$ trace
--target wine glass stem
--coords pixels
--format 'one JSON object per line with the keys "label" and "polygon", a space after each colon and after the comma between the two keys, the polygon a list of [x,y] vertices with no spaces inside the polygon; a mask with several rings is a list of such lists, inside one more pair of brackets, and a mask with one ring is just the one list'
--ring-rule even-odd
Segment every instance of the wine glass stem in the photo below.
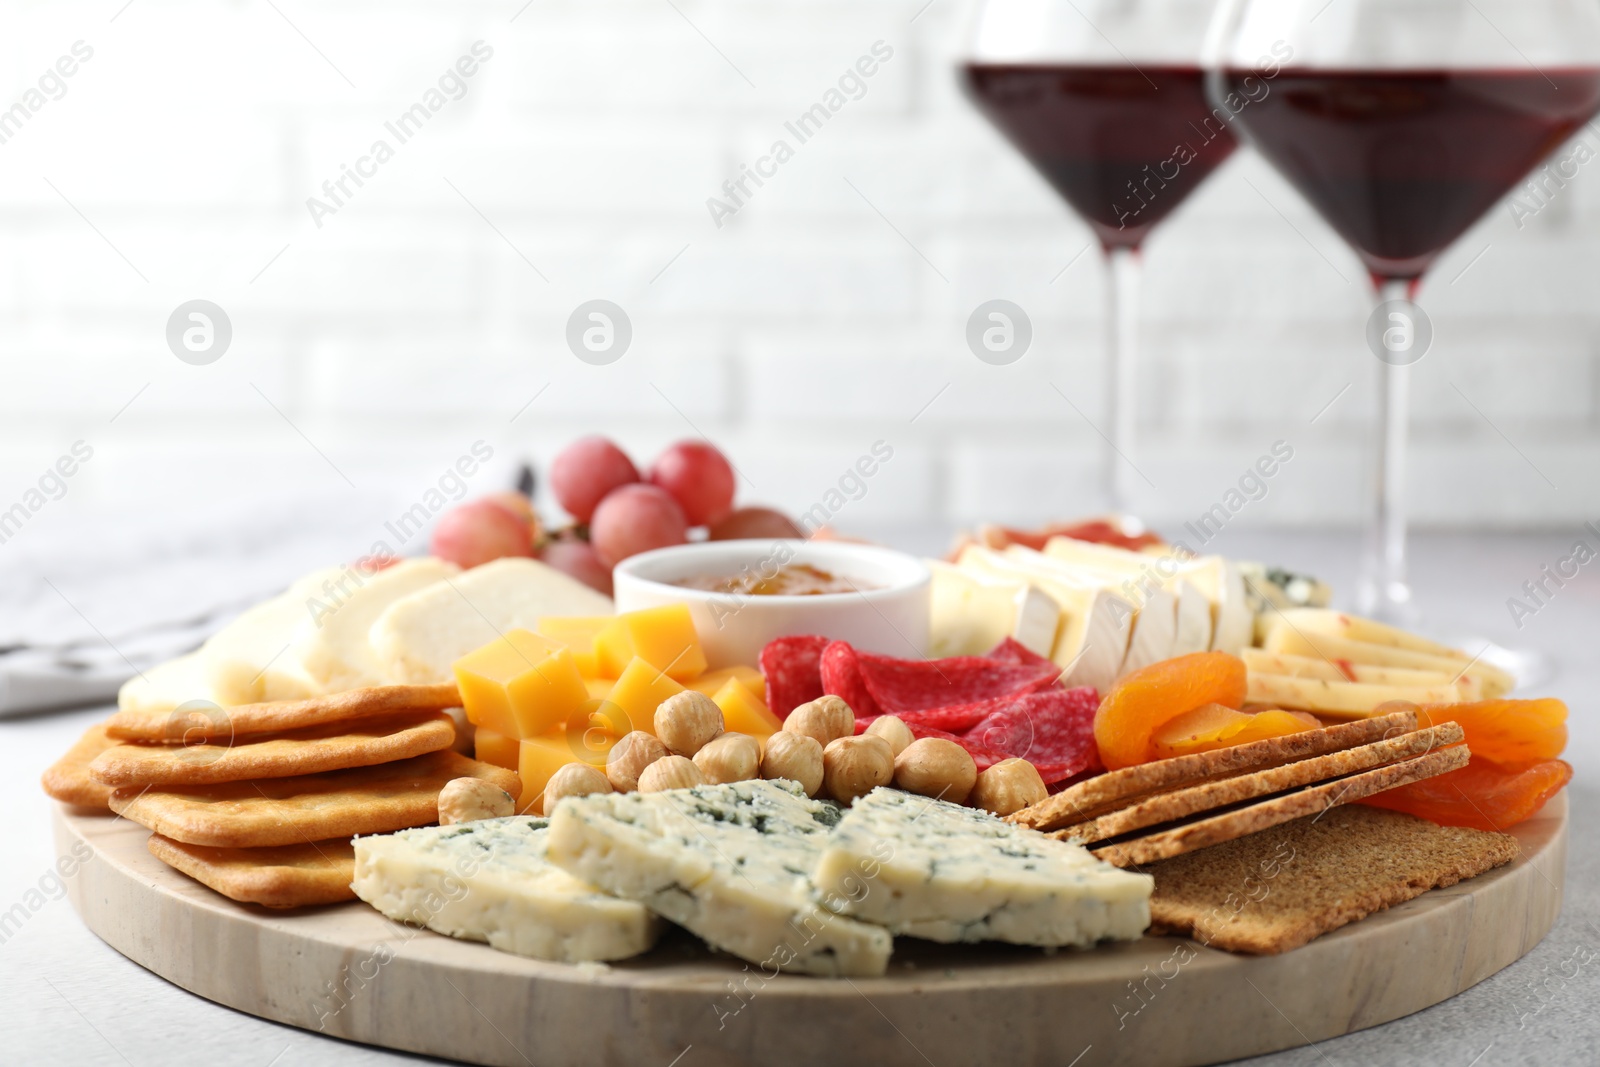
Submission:
{"label": "wine glass stem", "polygon": [[1141,267],[1138,250],[1117,246],[1107,250],[1106,256],[1109,273],[1107,331],[1108,410],[1110,418],[1110,432],[1103,455],[1103,489],[1112,509],[1119,514],[1131,512],[1132,480],[1136,475],[1136,435],[1138,358],[1137,345]]}
{"label": "wine glass stem", "polygon": [[[1374,507],[1369,533],[1365,577],[1361,592],[1361,609],[1380,620],[1403,624],[1415,621],[1407,575],[1407,531],[1406,498],[1410,366],[1380,360],[1378,398],[1379,437],[1376,455]],[[1411,284],[1403,280],[1390,280],[1379,284],[1378,303],[1393,301],[1411,305]]]}

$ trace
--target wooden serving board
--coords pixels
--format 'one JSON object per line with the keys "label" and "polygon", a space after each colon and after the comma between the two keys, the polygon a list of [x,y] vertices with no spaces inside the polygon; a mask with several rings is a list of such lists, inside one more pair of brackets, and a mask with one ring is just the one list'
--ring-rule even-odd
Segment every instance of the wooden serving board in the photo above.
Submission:
{"label": "wooden serving board", "polygon": [[645,957],[612,966],[546,964],[390,922],[360,902],[282,914],[229,901],[157,861],[145,848],[148,831],[123,819],[58,811],[56,838],[61,854],[85,841],[95,852],[70,882],[73,903],[90,929],[130,959],[198,995],[257,1016],[355,1041],[505,1067],[763,1065],[1006,1065],[1010,1067],[1207,1064],[1306,1044],[1392,1020],[1442,1001],[1519,959],[1550,930],[1560,909],[1566,856],[1567,807],[1564,793],[1516,831],[1524,854],[1514,863],[1449,889],[1437,890],[1277,957],[1240,957],[1169,937],[1057,954],[998,945],[944,946],[900,938],[887,977],[855,980],[767,976],[678,932]]}

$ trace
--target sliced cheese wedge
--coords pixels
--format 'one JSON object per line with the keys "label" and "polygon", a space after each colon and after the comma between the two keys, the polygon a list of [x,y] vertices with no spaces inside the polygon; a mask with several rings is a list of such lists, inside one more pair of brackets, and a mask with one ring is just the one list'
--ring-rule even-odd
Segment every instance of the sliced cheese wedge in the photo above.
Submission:
{"label": "sliced cheese wedge", "polygon": [[205,665],[197,650],[148,669],[123,684],[118,693],[118,710],[166,713],[189,701],[204,701],[214,704],[220,703],[212,690]]}
{"label": "sliced cheese wedge", "polygon": [[1242,572],[1236,564],[1220,556],[1210,556],[1188,561],[1180,565],[1180,576],[1193,583],[1212,604],[1213,631],[1210,649],[1236,655],[1253,643],[1255,614],[1250,605]]}
{"label": "sliced cheese wedge", "polygon": [[1126,654],[1136,611],[1132,605],[1107,590],[1084,585],[1061,574],[1061,568],[1040,553],[1014,546],[1020,554],[1001,553],[974,544],[963,549],[958,565],[964,571],[1002,581],[1026,581],[1046,593],[1059,605],[1064,617],[1050,658],[1063,668],[1063,682],[1069,686],[1092,686],[1104,693],[1116,681]]}
{"label": "sliced cheese wedge", "polygon": [[1450,684],[1433,687],[1399,686],[1292,677],[1251,672],[1248,676],[1246,701],[1250,703],[1341,717],[1365,717],[1374,713],[1378,707],[1390,701],[1407,701],[1418,704],[1454,703],[1464,699],[1461,690]]}
{"label": "sliced cheese wedge", "polygon": [[360,573],[351,568],[324,568],[299,579],[287,591],[247,610],[206,641],[200,651],[215,697],[223,706],[305,698],[322,694],[322,688],[304,670],[290,650],[299,625],[311,617],[318,598],[329,596],[341,580],[350,585]]}
{"label": "sliced cheese wedge", "polygon": [[1507,691],[1515,687],[1515,679],[1509,672],[1480,660],[1464,651],[1447,646],[1402,629],[1369,619],[1321,608],[1299,608],[1280,612],[1276,624],[1291,625],[1304,633],[1321,634],[1371,645],[1379,645],[1418,653],[1458,663],[1456,672],[1472,663],[1474,674]]}
{"label": "sliced cheese wedge", "polygon": [[[1456,683],[1456,675],[1445,672],[1381,666],[1329,660],[1319,657],[1274,653],[1257,648],[1243,650],[1241,657],[1250,670],[1268,674],[1333,681],[1347,681],[1389,685],[1431,687],[1447,686]],[[1462,675],[1459,681],[1477,684],[1477,679]]]}
{"label": "sliced cheese wedge", "polygon": [[611,599],[544,563],[530,558],[502,558],[471,569],[449,580],[433,583],[388,605],[371,625],[369,640],[388,681],[394,684],[446,684],[454,680],[451,666],[456,659],[499,638],[511,629],[537,630],[541,616],[604,616],[615,612]]}
{"label": "sliced cheese wedge", "polygon": [[1045,593],[1026,581],[1004,581],[966,572],[944,561],[926,560],[934,576],[930,596],[931,635],[930,654],[936,658],[964,655],[983,655],[1009,636],[1037,654],[1048,657],[1053,650],[1062,615],[1059,605]]}
{"label": "sliced cheese wedge", "polygon": [[1137,608],[1127,652],[1119,673],[1124,675],[1173,656],[1177,632],[1177,595],[1163,586],[1161,574],[1150,557],[1115,547],[1088,543],[1056,536],[1047,543],[1044,555],[1079,576],[1087,584],[1101,585],[1116,592]]}
{"label": "sliced cheese wedge", "polygon": [[1302,630],[1290,625],[1277,625],[1268,635],[1265,646],[1267,652],[1322,658],[1328,661],[1439,672],[1455,677],[1462,674],[1478,679],[1482,689],[1481,699],[1495,699],[1510,691],[1513,686],[1509,674],[1480,661],[1464,663],[1454,658],[1445,658],[1401,648],[1356,641]]}
{"label": "sliced cheese wedge", "polygon": [[1171,655],[1175,657],[1210,650],[1212,638],[1212,607],[1209,600],[1194,583],[1187,580],[1178,580],[1174,584],[1177,599],[1175,635]]}
{"label": "sliced cheese wedge", "polygon": [[371,576],[361,578],[361,584],[341,599],[319,599],[312,607],[312,614],[297,626],[291,654],[308,675],[327,692],[338,692],[363,686],[386,684],[388,671],[371,646],[368,636],[374,622],[390,605],[403,597],[460,573],[456,564],[431,558],[404,560]]}

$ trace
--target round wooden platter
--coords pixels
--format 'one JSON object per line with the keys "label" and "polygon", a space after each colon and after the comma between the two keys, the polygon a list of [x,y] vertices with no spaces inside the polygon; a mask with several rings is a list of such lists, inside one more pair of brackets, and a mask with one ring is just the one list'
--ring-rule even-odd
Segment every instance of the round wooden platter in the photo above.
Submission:
{"label": "round wooden platter", "polygon": [[676,932],[646,956],[622,964],[573,966],[539,962],[390,922],[360,902],[282,913],[229,901],[156,860],[146,849],[147,831],[123,819],[59,811],[56,837],[60,853],[86,842],[94,853],[71,882],[73,903],[88,926],[119,952],[188,991],[257,1016],[355,1041],[471,1062],[511,1067],[764,1065],[1006,1065],[1010,1067],[1207,1064],[1306,1044],[1382,1023],[1441,1002],[1520,958],[1550,930],[1560,910],[1567,838],[1565,795],[1516,830],[1523,856],[1511,864],[1449,889],[1436,890],[1277,957],[1240,957],[1171,937],[1058,953],[996,945],[942,946],[900,938],[887,977],[849,980],[767,975]]}

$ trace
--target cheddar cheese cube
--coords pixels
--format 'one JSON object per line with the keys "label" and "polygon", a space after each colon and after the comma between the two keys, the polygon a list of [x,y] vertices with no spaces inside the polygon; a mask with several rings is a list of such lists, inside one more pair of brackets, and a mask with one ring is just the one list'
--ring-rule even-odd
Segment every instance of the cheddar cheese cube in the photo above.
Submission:
{"label": "cheddar cheese cube", "polygon": [[678,682],[686,683],[699,677],[708,666],[687,606],[683,604],[671,604],[622,614],[610,621],[596,636],[595,645],[601,673],[620,678],[635,657],[642,659]]}
{"label": "cheddar cheese cube", "polygon": [[760,698],[765,696],[765,680],[760,671],[752,667],[740,665],[706,672],[691,682],[686,686],[713,698],[729,679],[737,679],[753,694]]}
{"label": "cheddar cheese cube", "polygon": [[523,739],[543,735],[565,724],[591,698],[569,649],[549,639],[518,628],[455,661],[454,670],[468,720],[505,736]]}
{"label": "cheddar cheese cube", "polygon": [[781,720],[738,678],[729,678],[712,698],[722,711],[726,730],[748,734],[763,740],[782,728]]}
{"label": "cheddar cheese cube", "polygon": [[518,740],[485,727],[477,727],[474,733],[474,756],[478,760],[511,770],[517,770],[520,756]]}
{"label": "cheddar cheese cube", "polygon": [[625,667],[606,698],[606,702],[616,708],[627,727],[623,732],[638,730],[654,733],[653,719],[657,707],[667,699],[686,690],[664,672],[636,655]]}
{"label": "cheddar cheese cube", "polygon": [[550,778],[563,766],[576,762],[585,762],[604,772],[608,755],[617,737],[593,731],[582,734],[574,728],[564,728],[546,736],[522,739],[518,742],[519,756],[516,766],[522,785],[522,791],[517,801],[517,814],[543,815],[543,795]]}
{"label": "cheddar cheese cube", "polygon": [[539,617],[537,628],[538,633],[568,647],[581,674],[587,679],[600,678],[600,666],[596,646],[596,638],[603,629],[615,620],[615,616],[582,617],[556,616]]}

